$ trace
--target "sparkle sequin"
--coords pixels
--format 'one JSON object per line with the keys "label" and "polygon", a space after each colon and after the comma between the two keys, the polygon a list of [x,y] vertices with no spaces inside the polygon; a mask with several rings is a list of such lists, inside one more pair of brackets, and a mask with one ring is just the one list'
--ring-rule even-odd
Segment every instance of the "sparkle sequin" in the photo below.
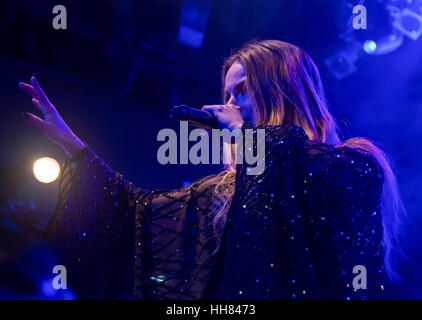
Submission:
{"label": "sparkle sequin", "polygon": [[[377,296],[378,292],[384,291],[382,264],[382,226],[379,206],[383,175],[375,161],[365,155],[346,147],[337,148],[309,141],[301,128],[297,127],[244,125],[243,129],[265,129],[266,163],[270,164],[260,176],[247,175],[246,166],[238,166],[236,184],[229,187],[236,193],[227,218],[226,232],[217,254],[212,255],[218,244],[213,232],[210,207],[219,208],[213,186],[204,187],[204,182],[216,175],[204,177],[186,187],[171,191],[146,190],[137,187],[113,170],[87,146],[76,159],[65,159],[60,180],[58,206],[46,230],[46,236],[58,253],[59,261],[72,271],[72,289],[82,298],[194,299],[209,298],[234,299],[240,295],[245,299],[365,299]],[[355,290],[350,284],[354,276],[352,272],[353,266],[363,264],[368,271],[368,290]]]}

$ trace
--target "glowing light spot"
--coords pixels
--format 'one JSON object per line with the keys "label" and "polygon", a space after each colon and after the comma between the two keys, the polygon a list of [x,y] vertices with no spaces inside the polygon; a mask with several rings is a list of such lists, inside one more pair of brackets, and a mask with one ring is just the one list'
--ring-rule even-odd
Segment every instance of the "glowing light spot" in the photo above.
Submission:
{"label": "glowing light spot", "polygon": [[60,166],[58,162],[54,159],[49,157],[44,157],[37,160],[36,160],[33,166],[33,172],[35,177],[39,182],[46,183],[50,183],[56,180],[58,177],[60,173]]}
{"label": "glowing light spot", "polygon": [[[150,277],[150,279],[158,283],[164,282],[166,279],[167,278],[163,275],[158,275],[157,277],[153,276]],[[182,288],[181,290],[183,290]]]}
{"label": "glowing light spot", "polygon": [[375,41],[371,40],[366,40],[364,43],[364,49],[367,54],[373,54],[375,51],[377,47],[377,45]]}

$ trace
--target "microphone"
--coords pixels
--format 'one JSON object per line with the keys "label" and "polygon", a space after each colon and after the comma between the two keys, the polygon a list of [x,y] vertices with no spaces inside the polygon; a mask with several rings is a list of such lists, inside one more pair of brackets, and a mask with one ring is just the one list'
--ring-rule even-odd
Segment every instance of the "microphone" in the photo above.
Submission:
{"label": "microphone", "polygon": [[175,106],[171,109],[170,113],[171,118],[181,121],[188,121],[192,125],[200,128],[209,129],[219,129],[218,121],[214,115],[210,112],[197,109],[189,107],[185,105],[178,105],[180,106]]}

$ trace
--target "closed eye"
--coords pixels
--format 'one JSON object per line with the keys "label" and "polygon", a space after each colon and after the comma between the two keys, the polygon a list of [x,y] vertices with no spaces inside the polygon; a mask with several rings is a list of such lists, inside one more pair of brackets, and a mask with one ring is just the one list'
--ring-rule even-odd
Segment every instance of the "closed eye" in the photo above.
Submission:
{"label": "closed eye", "polygon": [[245,91],[245,82],[244,81],[240,82],[240,83],[236,85],[235,92],[236,95],[243,94]]}
{"label": "closed eye", "polygon": [[[242,81],[235,85],[234,92],[235,96],[236,95],[244,94],[246,90],[245,83],[245,82],[243,79]],[[225,89],[224,98],[224,102],[226,103],[230,98],[230,93],[226,90]]]}

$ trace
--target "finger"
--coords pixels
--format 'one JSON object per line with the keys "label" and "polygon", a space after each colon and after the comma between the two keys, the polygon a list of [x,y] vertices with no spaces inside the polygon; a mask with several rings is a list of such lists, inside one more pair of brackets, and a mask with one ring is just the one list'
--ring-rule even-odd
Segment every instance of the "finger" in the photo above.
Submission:
{"label": "finger", "polygon": [[231,108],[238,109],[240,109],[240,106],[239,106],[232,104],[229,104],[225,105]]}
{"label": "finger", "polygon": [[33,97],[32,102],[42,113],[44,113],[42,109],[43,108],[40,102],[35,98],[34,99]]}
{"label": "finger", "polygon": [[51,112],[54,110],[53,109],[52,105],[47,97],[41,88],[35,76],[32,76],[31,79],[31,83],[33,87],[37,97],[37,99],[41,104],[41,105],[45,106],[46,112]]}
{"label": "finger", "polygon": [[222,111],[222,106],[220,105],[206,105],[202,107],[202,110],[210,112],[214,114],[214,113]]}
{"label": "finger", "polygon": [[22,115],[25,120],[32,125],[41,129],[43,129],[44,125],[44,121],[38,117],[30,113],[26,112],[22,113]]}
{"label": "finger", "polygon": [[215,109],[220,108],[223,106],[221,105],[204,105],[202,108],[203,110],[208,109]]}
{"label": "finger", "polygon": [[24,92],[25,93],[34,98],[36,98],[37,97],[35,92],[33,86],[32,86],[28,84],[20,81],[19,86]]}

